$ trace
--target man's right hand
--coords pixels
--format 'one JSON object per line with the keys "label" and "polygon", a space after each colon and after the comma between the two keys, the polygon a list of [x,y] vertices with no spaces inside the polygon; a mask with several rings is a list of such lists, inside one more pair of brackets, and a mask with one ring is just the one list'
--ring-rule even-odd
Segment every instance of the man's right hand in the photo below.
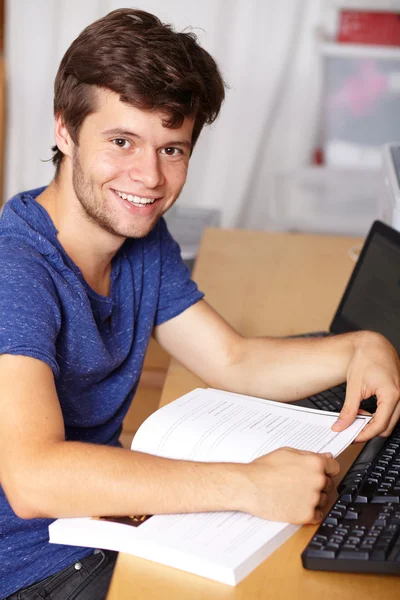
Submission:
{"label": "man's right hand", "polygon": [[329,492],[333,489],[332,477],[338,474],[340,470],[339,464],[329,453],[321,454],[297,450],[290,448],[280,448],[245,465],[245,471],[250,487],[246,491],[245,506],[242,510],[259,517],[275,521],[288,522],[295,524],[318,523],[323,517],[322,508],[326,505]]}

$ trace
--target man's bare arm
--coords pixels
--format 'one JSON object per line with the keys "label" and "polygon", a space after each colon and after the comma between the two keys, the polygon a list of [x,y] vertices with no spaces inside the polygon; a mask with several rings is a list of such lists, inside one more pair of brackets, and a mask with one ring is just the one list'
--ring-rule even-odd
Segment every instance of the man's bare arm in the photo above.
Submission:
{"label": "man's bare arm", "polygon": [[364,441],[378,434],[388,435],[400,416],[400,373],[398,356],[391,344],[381,335],[369,332],[358,332],[320,339],[280,338],[243,338],[203,300],[194,305],[175,318],[155,328],[155,337],[169,353],[210,385],[218,388],[275,400],[288,401],[305,397],[348,380],[347,396],[337,428],[344,429],[355,419],[361,400],[375,394],[378,398],[378,409],[373,419],[360,435],[359,440]]}
{"label": "man's bare arm", "polygon": [[258,516],[297,523],[316,522],[321,518],[320,508],[326,503],[326,494],[332,487],[331,477],[337,473],[339,468],[337,462],[329,457],[287,449],[279,450],[259,459],[248,465],[192,462],[171,460],[122,449],[70,441],[65,441],[63,420],[51,370],[45,363],[29,357],[4,355],[0,359],[0,482],[14,511],[22,518],[198,512],[220,510],[242,510]]}

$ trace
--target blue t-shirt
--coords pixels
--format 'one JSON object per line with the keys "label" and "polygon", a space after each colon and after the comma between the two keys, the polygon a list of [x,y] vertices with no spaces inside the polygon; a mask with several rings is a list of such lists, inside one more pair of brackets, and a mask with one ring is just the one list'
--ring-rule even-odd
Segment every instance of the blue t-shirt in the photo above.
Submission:
{"label": "blue t-shirt", "polygon": [[[0,354],[24,355],[42,360],[51,367],[65,423],[66,439],[99,444],[117,445],[122,423],[138,384],[146,350],[153,327],[175,317],[202,297],[181,258],[179,247],[169,234],[164,219],[160,220],[150,234],[142,239],[127,239],[113,259],[110,297],[98,295],[85,281],[79,269],[67,255],[57,238],[57,231],[48,214],[34,199],[45,189],[41,188],[15,196],[6,204],[0,222]],[[49,519],[24,520],[15,516],[0,486],[0,599],[46,577],[91,553],[90,549],[48,544]]]}

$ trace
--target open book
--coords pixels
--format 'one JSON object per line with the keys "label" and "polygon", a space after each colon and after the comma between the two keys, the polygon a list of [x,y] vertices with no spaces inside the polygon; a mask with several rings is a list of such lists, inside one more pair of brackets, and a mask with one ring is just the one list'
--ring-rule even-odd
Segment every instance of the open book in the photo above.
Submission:
{"label": "open book", "polygon": [[[211,389],[196,389],[157,411],[146,420],[139,429],[132,443],[133,450],[176,459],[217,462],[247,462],[283,446],[318,452],[331,452],[335,457],[350,444],[371,417],[358,416],[351,426],[339,433],[330,430],[338,414]],[[260,519],[241,512],[218,512],[211,513],[95,518],[80,518],[58,519],[49,526],[50,542],[121,551],[154,561],[234,586],[245,577],[297,530],[299,526]]]}

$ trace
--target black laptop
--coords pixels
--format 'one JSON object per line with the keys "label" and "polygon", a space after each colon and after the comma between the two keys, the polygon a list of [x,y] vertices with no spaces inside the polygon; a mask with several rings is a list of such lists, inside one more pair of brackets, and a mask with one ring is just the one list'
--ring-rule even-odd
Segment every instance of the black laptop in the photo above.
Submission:
{"label": "black laptop", "polygon": [[[360,330],[371,330],[383,334],[394,346],[400,356],[400,232],[379,221],[375,221],[370,230],[328,332],[317,332],[303,335],[302,337],[310,337],[325,336]],[[294,402],[303,406],[339,412],[343,404],[346,390],[346,384],[342,384],[314,396]],[[376,400],[374,396],[361,402],[361,408],[373,413],[376,409]]]}

